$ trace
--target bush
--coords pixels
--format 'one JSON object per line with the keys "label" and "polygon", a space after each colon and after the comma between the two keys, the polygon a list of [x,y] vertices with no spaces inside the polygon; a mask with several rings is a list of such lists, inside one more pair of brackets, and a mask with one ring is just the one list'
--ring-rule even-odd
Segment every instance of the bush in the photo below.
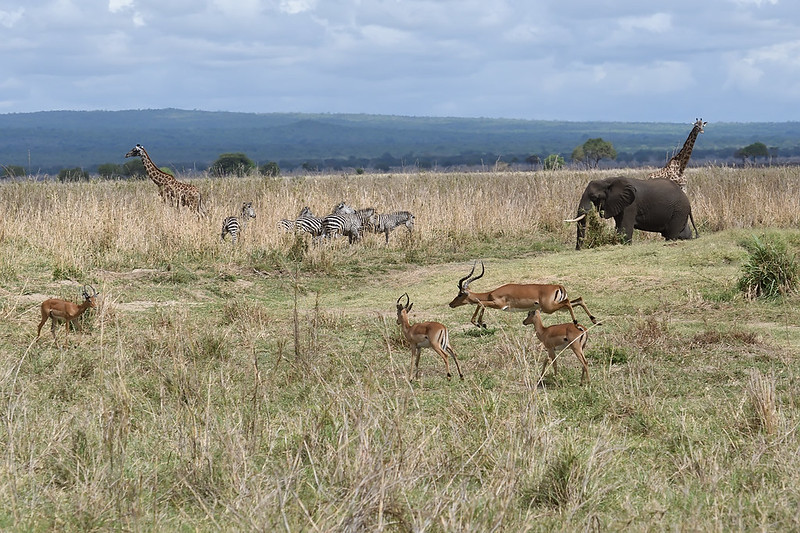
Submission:
{"label": "bush", "polygon": [[586,228],[583,245],[583,248],[593,248],[608,245],[615,245],[623,242],[622,236],[613,228],[606,224],[595,209],[591,209],[586,215]]}
{"label": "bush", "polygon": [[787,251],[785,243],[777,241],[769,241],[766,237],[759,238],[755,237],[750,241],[741,244],[749,253],[749,257],[743,268],[743,274],[738,283],[739,289],[750,299],[761,297],[772,298],[788,294],[796,289],[798,282],[798,267],[795,255]]}

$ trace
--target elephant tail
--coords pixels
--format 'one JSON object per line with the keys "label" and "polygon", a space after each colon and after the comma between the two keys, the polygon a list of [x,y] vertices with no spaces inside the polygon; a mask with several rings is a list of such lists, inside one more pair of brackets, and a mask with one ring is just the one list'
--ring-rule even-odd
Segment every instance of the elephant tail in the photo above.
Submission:
{"label": "elephant tail", "polygon": [[692,212],[690,207],[689,214],[689,218],[694,229],[695,234],[695,238],[699,238],[699,233],[696,227],[693,217]]}

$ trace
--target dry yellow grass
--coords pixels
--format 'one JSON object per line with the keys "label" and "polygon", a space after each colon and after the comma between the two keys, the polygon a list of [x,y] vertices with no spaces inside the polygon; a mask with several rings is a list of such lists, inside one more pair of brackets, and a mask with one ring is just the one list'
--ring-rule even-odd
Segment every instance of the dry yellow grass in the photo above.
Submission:
{"label": "dry yellow grass", "polygon": [[[637,233],[633,245],[574,251],[575,227],[568,224],[585,183],[610,172],[518,172],[196,180],[208,201],[207,219],[161,205],[152,182],[4,183],[0,185],[0,431],[0,528],[6,530],[129,531],[450,531],[799,529],[800,465],[796,427],[800,424],[797,295],[781,301],[747,301],[736,293],[736,277],[746,253],[737,243],[750,233],[775,232],[797,247],[800,242],[800,168],[747,169],[706,168],[690,170],[689,193],[702,239],[676,243]],[[475,258],[487,258],[487,273],[477,290],[508,281],[563,282],[574,296],[580,294],[604,324],[591,330],[588,351],[592,385],[580,388],[577,361],[562,356],[559,375],[537,386],[542,349],[520,315],[487,311],[488,332],[468,325],[471,309],[448,309],[457,281]],[[382,236],[368,235],[360,245],[303,246],[275,226],[308,204],[319,215],[343,200],[359,207],[414,211],[418,223],[411,238],[398,228],[385,248]],[[446,382],[442,362],[423,350],[421,381],[411,387],[405,380],[411,358],[394,321],[394,301],[404,291],[416,302],[410,321],[439,320],[448,326],[466,381]],[[83,281],[102,290],[102,303],[87,319],[87,334],[59,350],[49,338],[33,343],[39,303],[48,296],[72,298]],[[258,212],[236,248],[218,238],[223,217],[237,212],[243,201],[253,201]]]}

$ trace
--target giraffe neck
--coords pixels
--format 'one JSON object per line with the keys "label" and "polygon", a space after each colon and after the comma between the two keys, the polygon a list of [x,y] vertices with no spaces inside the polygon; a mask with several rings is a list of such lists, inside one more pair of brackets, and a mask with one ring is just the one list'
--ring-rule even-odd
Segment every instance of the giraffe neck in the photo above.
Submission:
{"label": "giraffe neck", "polygon": [[682,175],[688,163],[696,140],[701,130],[701,128],[695,125],[686,140],[681,150],[673,159],[675,159],[677,163],[677,172]]}
{"label": "giraffe neck", "polygon": [[168,174],[160,170],[154,163],[146,152],[142,150],[141,158],[148,176],[154,183],[160,186],[165,185],[171,181],[172,177]]}

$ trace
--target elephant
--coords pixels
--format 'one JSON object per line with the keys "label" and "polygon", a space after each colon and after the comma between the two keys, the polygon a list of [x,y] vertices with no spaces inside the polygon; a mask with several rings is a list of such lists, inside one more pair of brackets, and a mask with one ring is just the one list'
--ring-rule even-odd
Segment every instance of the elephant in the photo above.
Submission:
{"label": "elephant", "polygon": [[630,243],[634,229],[652,232],[660,232],[665,239],[670,240],[694,238],[687,219],[691,220],[695,236],[699,236],[692,215],[689,199],[677,184],[667,179],[652,179],[644,180],[620,176],[590,181],[583,192],[578,208],[577,217],[566,222],[577,222],[577,232],[576,251],[581,249],[585,234],[586,222],[585,215],[594,207],[605,218],[614,218],[617,232],[624,237],[625,242]]}

